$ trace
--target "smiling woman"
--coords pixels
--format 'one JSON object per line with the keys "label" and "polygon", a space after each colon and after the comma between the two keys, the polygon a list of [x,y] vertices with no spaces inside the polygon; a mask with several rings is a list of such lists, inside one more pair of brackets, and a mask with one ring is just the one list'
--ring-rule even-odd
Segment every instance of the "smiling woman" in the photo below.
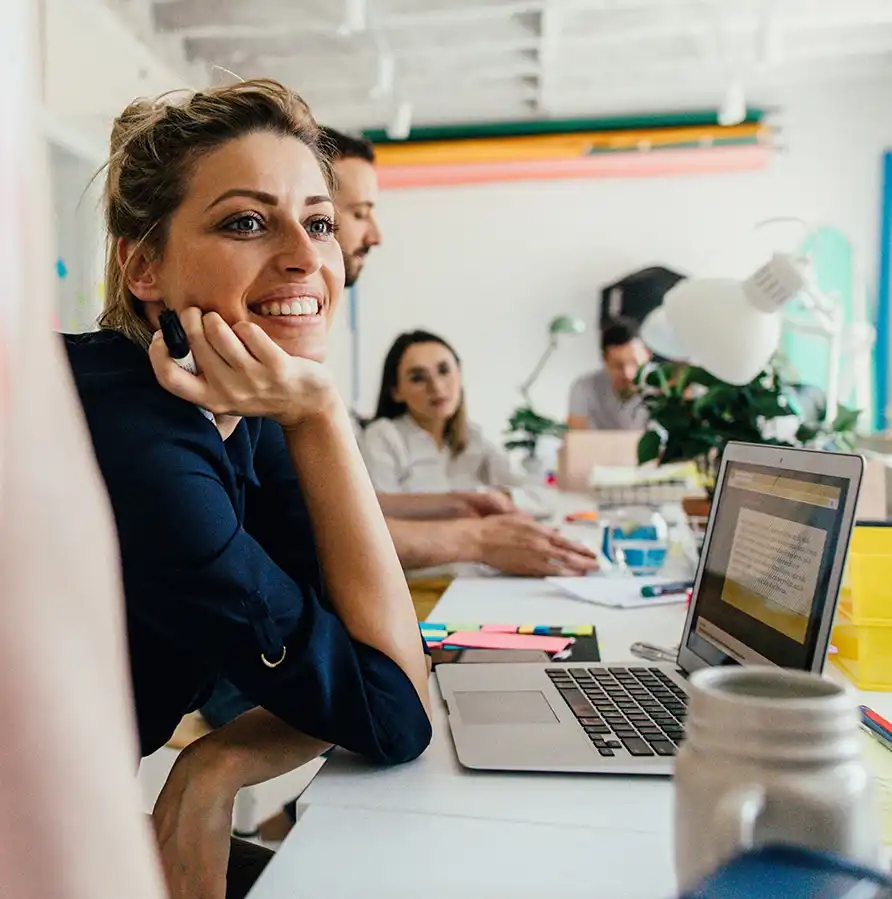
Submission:
{"label": "smiling woman", "polygon": [[[68,352],[120,533],[135,704],[143,755],[167,742],[182,716],[201,705],[222,676],[259,707],[193,744],[179,756],[153,815],[172,896],[211,899],[243,896],[266,859],[246,860],[244,847],[228,840],[237,789],[290,771],[335,743],[386,764],[420,755],[430,740],[427,668],[408,589],[352,431],[350,420],[323,364],[328,325],[344,290],[344,265],[335,236],[330,167],[308,108],[294,93],[274,82],[260,81],[131,105],[115,123],[105,192],[108,230],[107,299],[99,333],[67,337]],[[158,334],[159,316],[167,310],[179,315],[200,374],[179,369]]]}

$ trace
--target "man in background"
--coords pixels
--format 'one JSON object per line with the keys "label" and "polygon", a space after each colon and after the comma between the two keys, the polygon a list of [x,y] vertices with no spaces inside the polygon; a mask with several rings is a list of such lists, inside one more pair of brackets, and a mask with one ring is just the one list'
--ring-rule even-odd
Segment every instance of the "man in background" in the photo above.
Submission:
{"label": "man in background", "polygon": [[643,430],[647,423],[647,412],[636,391],[636,379],[641,366],[650,360],[651,354],[639,336],[637,325],[631,319],[618,318],[611,320],[601,331],[601,348],[604,365],[600,370],[582,376],[573,383],[570,394],[568,427],[573,430]]}
{"label": "man in background", "polygon": [[[584,574],[596,567],[595,559],[585,548],[562,538],[557,532],[519,514],[508,498],[494,491],[483,493],[412,494],[378,494],[379,499],[404,569],[421,569],[462,562],[482,563],[510,574],[536,576]],[[337,239],[344,255],[347,286],[353,286],[359,277],[369,252],[382,243],[382,236],[375,215],[378,192],[374,150],[371,144],[326,128],[323,133],[332,155],[336,179],[335,200],[338,224]]]}

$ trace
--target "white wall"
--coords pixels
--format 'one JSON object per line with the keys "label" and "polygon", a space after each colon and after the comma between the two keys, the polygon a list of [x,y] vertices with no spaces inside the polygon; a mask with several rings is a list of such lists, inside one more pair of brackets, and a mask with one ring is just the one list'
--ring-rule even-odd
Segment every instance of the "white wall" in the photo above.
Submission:
{"label": "white wall", "polygon": [[58,325],[65,331],[90,330],[101,307],[102,264],[104,235],[100,203],[102,176],[88,186],[105,159],[112,119],[133,99],[187,86],[202,74],[184,67],[176,68],[136,35],[130,24],[115,12],[111,0],[41,0],[42,66],[42,126],[48,141],[57,255],[65,261],[69,275],[57,284]]}
{"label": "white wall", "polygon": [[[656,179],[546,183],[384,192],[379,206],[385,244],[371,255],[360,286],[360,411],[370,412],[377,394],[382,360],[394,336],[402,330],[425,326],[452,341],[463,358],[472,416],[496,439],[517,399],[516,389],[544,347],[547,322],[558,313],[574,313],[594,321],[601,286],[637,268],[658,262],[688,273],[745,276],[766,257],[766,234],[754,235],[753,224],[770,216],[793,215],[843,229],[867,262],[869,288],[873,296],[878,242],[881,152],[892,143],[892,84],[858,84],[779,96],[782,152],[763,172]],[[536,387],[533,399],[543,412],[564,416],[569,383],[578,374],[595,366],[598,355],[594,333],[566,340]]]}
{"label": "white wall", "polygon": [[96,169],[94,164],[51,142],[49,159],[56,257],[62,261],[66,274],[55,279],[57,323],[59,329],[67,333],[78,333],[92,329],[103,304],[99,285],[103,281],[104,245],[100,207],[101,179],[97,179],[88,187]]}

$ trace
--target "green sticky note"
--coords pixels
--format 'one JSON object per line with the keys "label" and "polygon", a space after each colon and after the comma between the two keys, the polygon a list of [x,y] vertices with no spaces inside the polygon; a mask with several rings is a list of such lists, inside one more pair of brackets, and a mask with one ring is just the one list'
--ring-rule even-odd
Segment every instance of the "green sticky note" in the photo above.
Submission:
{"label": "green sticky note", "polygon": [[479,624],[457,623],[448,623],[446,626],[446,630],[450,633],[464,632],[471,631],[479,631],[482,625]]}
{"label": "green sticky note", "polygon": [[562,628],[561,633],[565,636],[592,636],[594,632],[594,629],[592,625],[574,625],[572,626],[566,626]]}

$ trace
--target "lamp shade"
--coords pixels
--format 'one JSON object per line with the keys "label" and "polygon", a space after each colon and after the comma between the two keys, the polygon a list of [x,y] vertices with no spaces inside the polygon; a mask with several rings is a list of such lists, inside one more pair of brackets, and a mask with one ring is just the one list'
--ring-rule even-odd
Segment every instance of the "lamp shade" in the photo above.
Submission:
{"label": "lamp shade", "polygon": [[553,335],[562,334],[580,334],[585,332],[586,328],[584,321],[578,317],[563,315],[555,318],[549,323],[549,333]]}
{"label": "lamp shade", "polygon": [[699,366],[725,382],[736,385],[748,384],[764,369],[779,346],[782,323],[780,313],[759,310],[750,302],[741,283],[734,279],[692,279],[681,282],[667,293],[662,307],[649,315],[642,328],[642,337],[654,351],[667,357]]}
{"label": "lamp shade", "polygon": [[658,357],[675,362],[688,362],[689,360],[686,350],[682,347],[670,324],[664,307],[660,306],[648,315],[644,320],[640,329],[640,336],[643,341]]}

